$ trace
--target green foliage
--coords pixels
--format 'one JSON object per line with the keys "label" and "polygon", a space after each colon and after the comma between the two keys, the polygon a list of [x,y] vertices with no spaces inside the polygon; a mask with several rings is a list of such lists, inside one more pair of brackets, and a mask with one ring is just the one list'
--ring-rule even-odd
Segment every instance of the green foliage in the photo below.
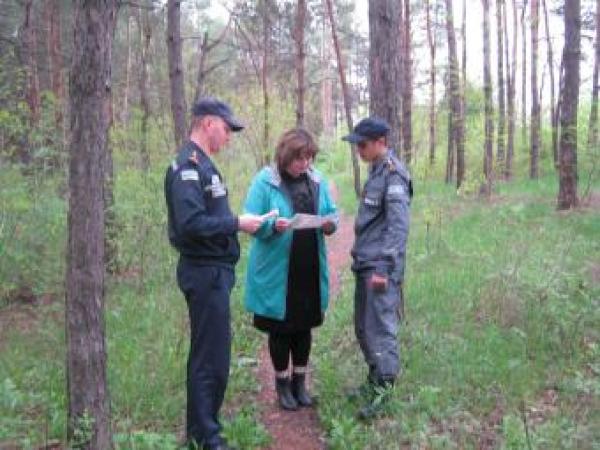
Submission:
{"label": "green foliage", "polygon": [[[590,278],[600,259],[600,248],[595,238],[600,232],[597,213],[590,211],[563,216],[554,212],[555,179],[502,186],[503,193],[493,204],[453,197],[451,189],[441,190],[434,184],[423,186],[414,202],[405,291],[407,318],[400,335],[404,371],[385,416],[366,426],[353,418],[360,403],[345,399],[344,388],[362,383],[367,373],[352,330],[352,279],[346,273],[343,288],[318,336],[315,349],[318,389],[321,399],[319,411],[332,448],[397,448],[398,439],[410,446],[437,448],[477,448],[479,436],[487,432],[504,448],[527,448],[521,409],[524,402],[531,448],[592,448],[600,439],[595,427],[600,398],[596,373],[600,320],[598,301],[600,286]],[[551,390],[557,394],[556,403],[546,404],[543,393]],[[489,425],[495,414],[504,419],[501,426]]]}

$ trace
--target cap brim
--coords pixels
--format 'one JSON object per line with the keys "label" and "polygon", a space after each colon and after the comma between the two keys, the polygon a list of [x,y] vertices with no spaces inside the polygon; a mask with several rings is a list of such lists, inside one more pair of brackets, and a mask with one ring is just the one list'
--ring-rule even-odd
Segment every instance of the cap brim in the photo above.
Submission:
{"label": "cap brim", "polygon": [[348,135],[343,137],[342,136],[342,140],[349,142],[353,144],[357,144],[366,141],[367,139],[366,137],[355,133],[352,133]]}
{"label": "cap brim", "polygon": [[232,132],[238,132],[244,129],[245,127],[242,123],[233,117],[225,117],[227,118],[223,118],[228,125]]}

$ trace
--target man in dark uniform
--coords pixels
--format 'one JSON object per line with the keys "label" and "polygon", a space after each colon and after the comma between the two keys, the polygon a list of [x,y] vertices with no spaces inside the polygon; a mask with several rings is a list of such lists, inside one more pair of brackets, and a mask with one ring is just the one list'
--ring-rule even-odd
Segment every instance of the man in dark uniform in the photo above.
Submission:
{"label": "man in dark uniform", "polygon": [[368,179],[365,183],[355,224],[355,242],[351,252],[353,259],[352,269],[355,274],[356,287],[355,294],[355,333],[369,370],[368,380],[361,391],[369,396],[367,405],[359,410],[359,418],[367,419],[377,414],[381,408],[382,402],[381,393],[393,385],[400,371],[399,352],[397,334],[403,300],[401,286],[404,276],[405,258],[410,216],[410,203],[412,195],[412,184],[408,171],[387,145],[387,136],[391,127],[384,121],[376,118],[367,118],[359,121],[352,133],[342,139],[357,145],[359,154],[364,161],[370,163]]}
{"label": "man in dark uniform", "polygon": [[191,341],[187,369],[187,437],[190,448],[217,449],[225,450],[229,448],[220,434],[221,428],[218,418],[229,376],[231,343],[229,295],[234,283],[234,267],[241,255],[237,234],[238,230],[253,234],[263,221],[260,217],[252,215],[234,216],[230,210],[226,186],[211,157],[228,143],[231,132],[241,131],[244,127],[233,115],[228,105],[214,98],[207,98],[196,103],[193,108],[192,130],[188,142],[183,145],[175,159],[167,170],[164,187],[168,212],[168,232],[170,241],[180,254],[177,270],[178,285],[185,296],[189,312]]}

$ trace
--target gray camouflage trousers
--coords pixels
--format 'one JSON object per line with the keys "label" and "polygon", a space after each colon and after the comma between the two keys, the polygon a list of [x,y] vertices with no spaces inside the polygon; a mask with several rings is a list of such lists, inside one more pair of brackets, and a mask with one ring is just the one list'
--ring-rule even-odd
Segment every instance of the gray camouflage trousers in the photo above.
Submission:
{"label": "gray camouflage trousers", "polygon": [[356,336],[365,360],[369,367],[369,376],[372,381],[377,383],[394,380],[398,376],[400,369],[400,357],[397,336],[400,320],[400,310],[402,299],[402,291],[399,283],[389,279],[387,289],[383,291],[375,291],[367,284],[372,273],[355,273],[355,306],[354,315]]}

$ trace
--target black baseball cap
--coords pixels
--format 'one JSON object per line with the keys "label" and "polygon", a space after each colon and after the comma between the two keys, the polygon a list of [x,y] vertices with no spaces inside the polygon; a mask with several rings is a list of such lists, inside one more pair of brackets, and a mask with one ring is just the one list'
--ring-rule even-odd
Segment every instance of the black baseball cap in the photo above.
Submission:
{"label": "black baseball cap", "polygon": [[195,103],[192,109],[193,115],[199,117],[210,115],[221,117],[227,124],[233,132],[238,132],[244,129],[244,125],[236,118],[235,118],[231,109],[227,104],[213,97],[208,97],[201,99]]}
{"label": "black baseball cap", "polygon": [[342,140],[347,141],[354,144],[361,143],[368,140],[375,140],[387,135],[391,128],[385,120],[373,117],[369,117],[364,119],[363,119],[354,127],[353,132],[346,136],[342,137]]}

